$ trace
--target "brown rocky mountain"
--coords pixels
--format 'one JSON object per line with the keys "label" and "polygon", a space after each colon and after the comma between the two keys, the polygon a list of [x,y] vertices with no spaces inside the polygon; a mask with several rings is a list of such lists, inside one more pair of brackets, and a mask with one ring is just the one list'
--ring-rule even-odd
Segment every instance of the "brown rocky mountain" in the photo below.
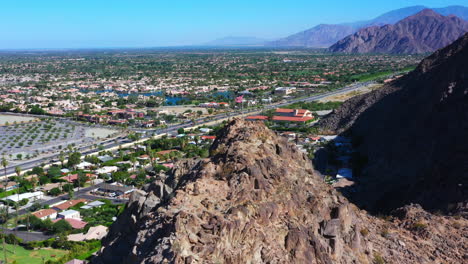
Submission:
{"label": "brown rocky mountain", "polygon": [[304,47],[327,48],[332,44],[338,41],[344,37],[356,32],[357,29],[355,27],[348,25],[321,24],[309,29],[292,35],[278,40],[267,43],[267,46],[288,47]]}
{"label": "brown rocky mountain", "polygon": [[313,169],[309,159],[285,138],[280,137],[260,123],[249,122],[237,119],[228,124],[221,132],[211,148],[211,157],[203,160],[186,160],[178,162],[172,172],[165,178],[158,180],[133,194],[127,208],[111,227],[108,235],[103,241],[103,249],[91,263],[298,263],[462,263],[467,252],[466,241],[468,227],[465,220],[429,214],[417,206],[408,206],[395,211],[394,217],[386,220],[370,216],[356,207],[330,186],[325,183]]}
{"label": "brown rocky mountain", "polygon": [[443,16],[430,9],[426,9],[416,14],[404,19],[393,25],[375,26],[362,29],[355,33],[337,42],[328,49],[332,52],[353,53],[381,53],[404,54],[433,52],[438,49],[446,46],[457,39],[468,31],[468,22],[461,19],[455,16]]}
{"label": "brown rocky mountain", "polygon": [[[314,27],[277,40],[265,43],[266,46],[287,47],[302,47],[323,48],[327,48],[342,39],[356,32],[360,29],[372,26],[381,26],[389,24],[394,24],[403,19],[419,12],[427,8],[424,6],[412,6],[390,11],[370,20],[339,24],[321,24]],[[430,8],[441,15],[455,15],[464,20],[468,20],[468,8],[463,6],[447,6],[449,7],[437,8]]]}
{"label": "brown rocky mountain", "polygon": [[355,97],[347,101],[319,124],[325,129],[347,134],[354,139],[359,154],[356,158],[362,168],[358,181],[359,190],[349,195],[352,200],[370,210],[382,210],[395,208],[411,202],[419,203],[426,209],[446,211],[458,211],[466,214],[468,198],[468,85],[468,33],[449,46],[436,52],[422,61],[416,70],[376,91]]}

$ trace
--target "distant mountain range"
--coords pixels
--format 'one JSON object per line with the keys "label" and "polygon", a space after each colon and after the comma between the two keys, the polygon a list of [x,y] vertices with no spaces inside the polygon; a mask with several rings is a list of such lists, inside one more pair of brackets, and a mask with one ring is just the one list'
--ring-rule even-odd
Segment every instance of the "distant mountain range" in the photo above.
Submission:
{"label": "distant mountain range", "polygon": [[254,37],[242,36],[227,36],[229,37],[220,38],[203,44],[203,45],[208,46],[263,46],[266,41],[266,40]]}
{"label": "distant mountain range", "polygon": [[451,43],[468,31],[468,22],[453,15],[447,16],[443,16],[430,9],[425,9],[420,12],[412,16],[406,18],[393,25],[389,24],[382,26],[375,26],[364,28],[353,34],[346,37],[330,47],[329,50],[333,52],[354,53],[387,53],[396,54],[421,53],[432,52]]}
{"label": "distant mountain range", "polygon": [[[321,48],[328,47],[347,36],[354,33],[363,28],[373,26],[380,26],[388,24],[393,24],[407,17],[415,14],[428,8],[424,6],[413,6],[391,11],[371,20],[339,24],[321,24],[309,29],[275,41],[267,42],[265,46],[288,47],[312,47]],[[433,8],[434,11],[445,16],[450,15],[454,15],[464,20],[468,20],[468,7],[460,6],[450,6],[442,8]]]}

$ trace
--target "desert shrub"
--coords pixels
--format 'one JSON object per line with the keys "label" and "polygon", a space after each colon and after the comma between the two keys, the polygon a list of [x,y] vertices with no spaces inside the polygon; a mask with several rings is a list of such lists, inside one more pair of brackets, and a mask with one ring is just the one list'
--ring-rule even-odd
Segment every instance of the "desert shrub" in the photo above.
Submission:
{"label": "desert shrub", "polygon": [[376,252],[375,254],[374,252],[374,256],[373,263],[376,264],[385,264],[385,260],[384,259],[380,254]]}
{"label": "desert shrub", "polygon": [[416,222],[412,224],[412,229],[415,230],[423,230],[427,228],[427,224],[425,224],[421,222]]}
{"label": "desert shrub", "polygon": [[362,236],[367,236],[369,234],[369,230],[365,228],[363,229],[361,229],[360,232]]}

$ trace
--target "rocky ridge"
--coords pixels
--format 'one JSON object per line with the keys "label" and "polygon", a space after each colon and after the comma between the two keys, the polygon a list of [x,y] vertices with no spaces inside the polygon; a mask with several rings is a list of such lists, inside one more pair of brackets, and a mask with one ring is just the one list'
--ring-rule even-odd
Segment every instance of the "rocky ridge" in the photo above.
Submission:
{"label": "rocky ridge", "polygon": [[432,52],[451,43],[468,31],[468,22],[455,16],[443,16],[430,9],[426,9],[416,14],[406,18],[393,25],[375,26],[365,28],[337,42],[328,49],[332,52],[355,53],[381,53],[404,54]]}
{"label": "rocky ridge", "polygon": [[221,131],[211,149],[211,157],[203,160],[186,160],[178,162],[169,175],[158,180],[133,194],[127,208],[110,229],[108,236],[103,241],[103,249],[91,263],[372,263],[380,261],[391,263],[463,263],[466,251],[467,224],[463,221],[455,222],[451,218],[430,215],[418,206],[409,206],[399,209],[392,220],[375,218],[360,210],[322,180],[312,167],[309,159],[285,138],[278,136],[261,123],[249,122],[237,119],[233,121]]}
{"label": "rocky ridge", "polygon": [[[339,24],[321,24],[314,27],[280,39],[266,43],[266,46],[289,47],[293,46],[298,47],[327,48],[342,39],[356,32],[361,29],[373,26],[381,26],[389,24],[394,24],[403,19],[419,12],[427,8],[424,6],[412,6],[390,11],[380,16],[370,20]],[[449,6],[442,8],[431,8],[436,12],[444,16],[453,15],[465,20],[468,20],[468,8],[463,6]]]}
{"label": "rocky ridge", "polygon": [[468,183],[468,169],[466,160],[468,159],[468,141],[466,137],[468,133],[468,33],[450,45],[436,52],[422,61],[413,72],[371,93],[351,98],[329,116],[321,121],[320,125],[323,129],[345,134],[353,138],[359,155],[365,163],[358,178],[360,189],[350,196],[355,202],[369,210],[391,210],[412,202],[420,204],[426,209],[464,215],[468,215],[468,196],[466,187]]}

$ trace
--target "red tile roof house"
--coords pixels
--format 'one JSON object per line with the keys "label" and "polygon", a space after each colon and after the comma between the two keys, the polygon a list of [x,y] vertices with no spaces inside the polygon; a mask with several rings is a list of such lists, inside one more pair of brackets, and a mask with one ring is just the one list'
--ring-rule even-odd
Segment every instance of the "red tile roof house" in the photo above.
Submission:
{"label": "red tile roof house", "polygon": [[200,139],[205,140],[215,140],[216,138],[216,136],[213,136],[205,135],[200,137],[202,138]]}
{"label": "red tile roof house", "polygon": [[[68,183],[72,183],[78,180],[78,174],[69,174],[71,175],[64,176],[59,179],[61,179],[67,181]],[[87,173],[86,175],[87,179],[86,181],[89,181],[91,177],[92,178],[96,178],[98,176],[96,175]]]}
{"label": "red tile roof house", "polygon": [[255,115],[251,116],[247,116],[245,119],[245,120],[252,121],[263,121],[268,120],[268,117],[267,116],[259,115]]}
{"label": "red tile roof house", "polygon": [[4,190],[8,191],[18,188],[19,184],[18,183],[13,181],[9,181],[9,183],[8,181],[5,187],[4,183],[0,183],[0,189],[4,189]]}
{"label": "red tile roof house", "polygon": [[276,108],[275,115],[278,116],[299,117],[313,117],[312,112],[308,110],[302,109],[286,109],[278,108],[277,110]]}
{"label": "red tile roof house", "polygon": [[142,154],[144,155],[139,155],[141,156],[137,157],[137,159],[142,160],[149,160],[150,159],[149,155],[146,154]]}
{"label": "red tile roof house", "polygon": [[313,117],[296,117],[278,116],[273,116],[273,119],[271,119],[275,122],[290,122],[301,123],[305,123],[314,119]]}
{"label": "red tile roof house", "polygon": [[55,209],[59,211],[66,210],[80,203],[88,204],[88,200],[84,199],[76,199],[74,200],[69,200],[62,203],[54,206],[53,209]]}
{"label": "red tile roof house", "polygon": [[80,220],[71,218],[68,218],[64,219],[57,219],[53,221],[54,223],[60,221],[60,220],[64,220],[68,222],[72,227],[74,229],[80,229],[84,228],[87,224],[87,222]]}
{"label": "red tile roof house", "polygon": [[317,136],[308,137],[310,138],[310,139],[316,142],[319,140],[320,140],[321,137]]}
{"label": "red tile roof house", "polygon": [[287,109],[278,108],[275,112],[275,117],[274,115],[272,120],[275,122],[290,122],[301,123],[305,123],[314,119],[313,115],[311,114],[313,113],[308,110],[302,109]]}
{"label": "red tile roof house", "polygon": [[33,215],[42,220],[44,220],[48,218],[51,219],[51,220],[56,218],[57,216],[57,211],[53,209],[43,209],[32,213],[32,215]]}
{"label": "red tile roof house", "polygon": [[78,174],[69,174],[71,175],[64,176],[59,179],[61,179],[66,181],[70,183],[72,183],[77,180],[78,180]]}
{"label": "red tile roof house", "polygon": [[141,125],[143,127],[149,128],[154,126],[154,121],[151,120],[151,121],[142,122]]}

